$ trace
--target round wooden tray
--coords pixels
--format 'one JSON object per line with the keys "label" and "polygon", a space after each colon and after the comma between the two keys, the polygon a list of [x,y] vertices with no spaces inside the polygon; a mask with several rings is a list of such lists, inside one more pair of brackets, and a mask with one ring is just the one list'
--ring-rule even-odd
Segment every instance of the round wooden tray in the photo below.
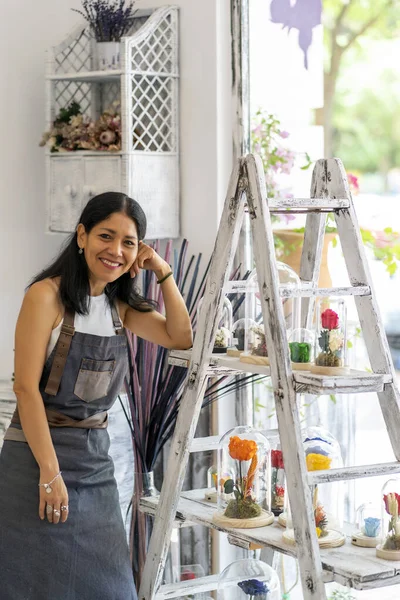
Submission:
{"label": "round wooden tray", "polygon": [[263,510],[261,515],[257,517],[246,519],[242,519],[228,518],[223,514],[218,512],[214,513],[213,518],[213,522],[221,526],[234,528],[245,529],[256,528],[271,525],[274,521],[274,515],[271,513]]}
{"label": "round wooden tray", "polygon": [[255,356],[242,353],[240,355],[240,362],[258,365],[265,366],[269,366],[270,362],[268,357]]}
{"label": "round wooden tray", "polygon": [[400,561],[400,550],[385,550],[383,549],[381,544],[376,547],[376,556],[383,559],[394,561]]}
{"label": "round wooden tray", "polygon": [[310,363],[303,363],[291,362],[291,364],[292,370],[309,371],[311,370],[311,366],[313,366],[313,363],[309,362]]}
{"label": "round wooden tray", "polygon": [[312,373],[324,375],[346,375],[350,373],[350,368],[346,367],[330,367],[320,366],[313,364],[311,364],[308,370],[312,372]]}
{"label": "round wooden tray", "polygon": [[371,548],[375,548],[380,540],[380,537],[370,537],[365,535],[361,533],[356,533],[351,536],[351,543],[356,546],[360,547]]}
{"label": "round wooden tray", "polygon": [[[340,531],[333,530],[329,530],[328,535],[318,539],[319,547],[322,548],[335,548],[344,545],[346,538]],[[291,545],[295,545],[294,530],[288,530],[283,533],[283,540],[287,543]]]}
{"label": "round wooden tray", "polygon": [[228,355],[226,356],[236,357],[240,357],[242,351],[239,350],[235,348],[228,348],[226,354]]}

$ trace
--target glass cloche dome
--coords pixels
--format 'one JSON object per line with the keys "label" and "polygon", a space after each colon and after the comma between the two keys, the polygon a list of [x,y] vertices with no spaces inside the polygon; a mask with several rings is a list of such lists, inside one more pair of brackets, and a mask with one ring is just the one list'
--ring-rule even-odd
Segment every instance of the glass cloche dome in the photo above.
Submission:
{"label": "glass cloche dome", "polygon": [[[214,521],[225,526],[241,528],[258,527],[271,524],[275,518],[270,509],[271,499],[270,445],[268,440],[264,434],[248,426],[240,426],[229,431],[221,438],[218,451],[218,481],[224,480],[223,487],[218,485],[218,510],[214,515]],[[226,480],[224,474],[233,472],[233,477]]]}
{"label": "glass cloche dome", "polygon": [[219,600],[281,600],[280,582],[276,571],[270,566],[260,560],[250,559],[243,559],[234,562],[224,569],[219,578],[217,598]]}

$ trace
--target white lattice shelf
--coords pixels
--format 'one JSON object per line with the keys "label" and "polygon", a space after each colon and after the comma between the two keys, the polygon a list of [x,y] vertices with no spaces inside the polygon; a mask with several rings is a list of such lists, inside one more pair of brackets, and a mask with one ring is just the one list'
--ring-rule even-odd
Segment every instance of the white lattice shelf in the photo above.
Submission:
{"label": "white lattice shelf", "polygon": [[[392,382],[392,376],[388,374],[380,374],[354,370],[350,370],[349,375],[334,376],[320,375],[305,371],[293,371],[293,376],[296,383],[296,391],[300,393],[321,394],[325,393],[329,394],[377,392],[382,391],[385,384]],[[212,354],[208,370],[209,376],[226,375],[237,375],[245,373],[257,374],[263,376],[270,376],[270,367],[243,363],[237,358],[219,354]],[[191,350],[171,350],[169,356],[169,364],[188,368],[190,362]]]}
{"label": "white lattice shelf", "polygon": [[[361,590],[393,585],[400,582],[400,562],[385,561],[376,557],[375,549],[361,548],[352,545],[347,538],[345,545],[338,549],[321,549],[321,558],[325,582],[335,582]],[[176,517],[181,523],[188,520],[192,523],[200,524],[229,534],[230,541],[236,543],[242,547],[249,547],[253,545],[272,548],[285,554],[296,557],[296,548],[288,545],[282,540],[283,528],[276,523],[270,526],[253,529],[225,529],[214,523],[212,519],[214,513],[217,509],[216,505],[204,500],[204,490],[193,490],[182,493],[178,506]],[[141,510],[154,516],[158,502],[158,498],[141,498]],[[346,531],[348,537],[352,534],[349,526]]]}
{"label": "white lattice shelf", "polygon": [[46,72],[46,131],[52,131],[54,121],[61,110],[76,102],[85,118],[95,120],[117,102],[120,106],[121,122],[121,152],[82,153],[78,152],[46,153],[47,193],[47,229],[49,233],[68,233],[74,231],[83,208],[92,197],[108,191],[120,191],[136,199],[146,212],[148,226],[146,239],[179,238],[180,191],[179,186],[179,117],[178,113],[179,79],[178,9],[172,5],[155,9],[137,11],[130,31],[121,40],[118,70],[97,71],[96,45],[87,26],[83,23],[64,41],[49,51]]}
{"label": "white lattice shelf", "polygon": [[47,76],[47,79],[51,81],[71,81],[94,82],[103,82],[112,81],[118,79],[124,72],[120,70],[111,70],[107,71],[85,71],[66,73],[59,73]]}

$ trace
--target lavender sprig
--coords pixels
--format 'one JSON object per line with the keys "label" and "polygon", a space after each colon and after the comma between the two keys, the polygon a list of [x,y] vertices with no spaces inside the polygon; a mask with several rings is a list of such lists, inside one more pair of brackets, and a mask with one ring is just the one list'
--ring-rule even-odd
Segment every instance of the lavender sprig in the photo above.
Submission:
{"label": "lavender sprig", "polygon": [[135,16],[136,11],[134,8],[136,0],[97,0],[82,0],[82,6],[83,10],[71,9],[75,12],[79,13],[88,23],[97,42],[120,41],[121,37],[128,33],[132,26]]}

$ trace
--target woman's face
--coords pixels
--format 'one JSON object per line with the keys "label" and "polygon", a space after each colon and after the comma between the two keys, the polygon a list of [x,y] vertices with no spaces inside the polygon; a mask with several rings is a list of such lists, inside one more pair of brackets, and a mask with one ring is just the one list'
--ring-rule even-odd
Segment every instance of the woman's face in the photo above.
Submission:
{"label": "woman's face", "polygon": [[88,235],[83,225],[79,224],[77,229],[79,246],[84,249],[84,255],[90,274],[90,280],[92,284],[106,284],[114,281],[130,270],[137,256],[139,243],[136,223],[124,213],[112,213],[110,217],[94,226]]}

